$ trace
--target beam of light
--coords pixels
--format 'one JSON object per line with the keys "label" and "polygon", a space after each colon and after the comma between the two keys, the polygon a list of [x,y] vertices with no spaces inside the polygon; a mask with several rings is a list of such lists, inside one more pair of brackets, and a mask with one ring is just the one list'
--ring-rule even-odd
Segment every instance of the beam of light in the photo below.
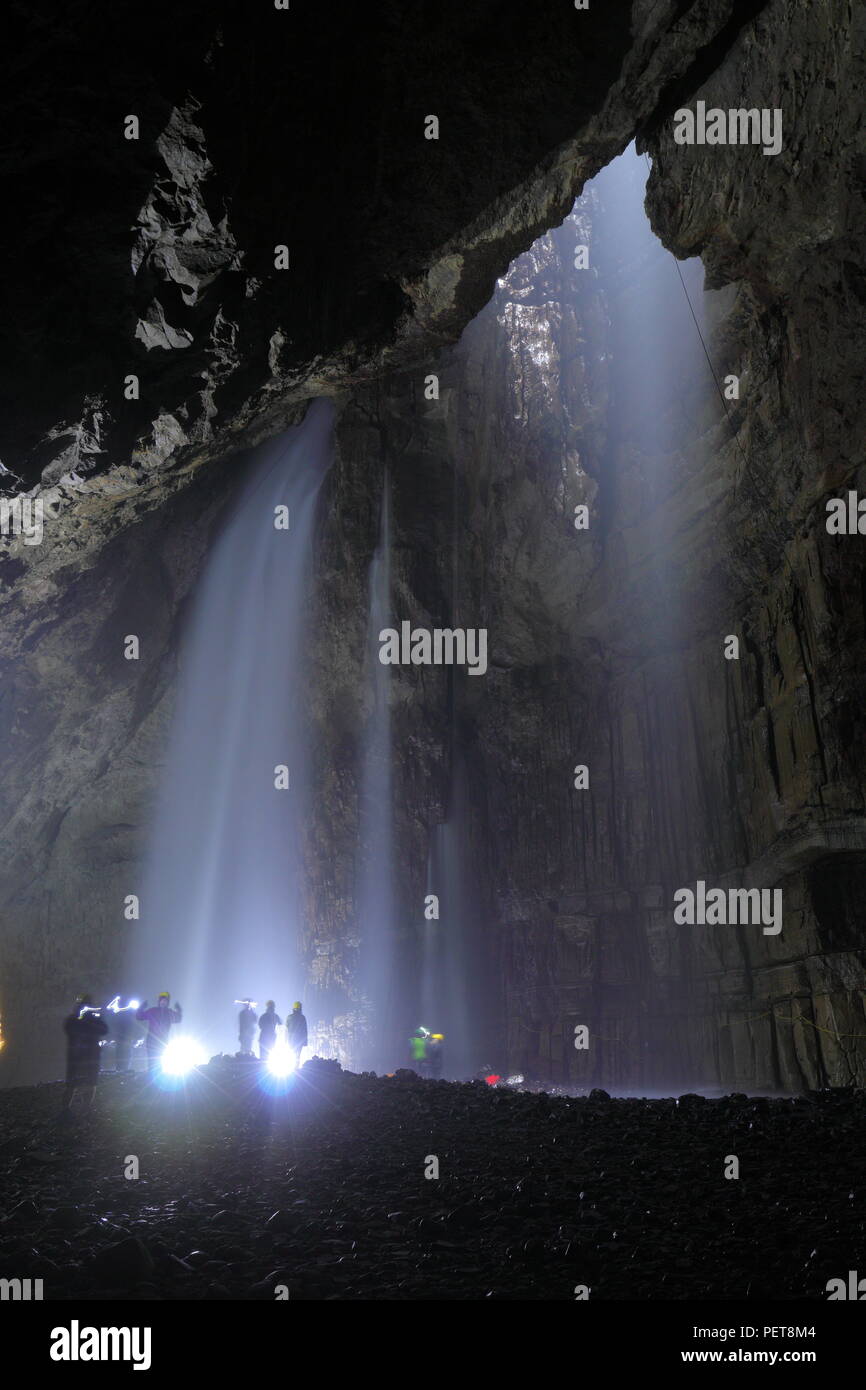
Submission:
{"label": "beam of light", "polygon": [[[196,585],[185,629],[174,716],[144,873],[144,889],[153,928],[130,937],[129,978],[170,981],[209,1056],[224,1050],[238,982],[278,991],[274,963],[294,982],[304,980],[300,943],[306,932],[302,849],[310,807],[311,709],[306,679],[308,627],[312,612],[313,560],[319,491],[332,456],[333,402],[314,400],[303,422],[238,467],[246,476],[234,497]],[[290,784],[275,777],[283,764],[290,773]]]}
{"label": "beam of light", "polygon": [[191,1036],[181,1036],[172,1039],[167,1043],[162,1053],[160,1065],[163,1072],[170,1077],[180,1077],[187,1074],[198,1066],[203,1065],[209,1060],[206,1050]]}
{"label": "beam of light", "polygon": [[486,983],[478,926],[484,915],[479,907],[470,849],[471,800],[465,763],[456,731],[457,720],[452,721],[447,759],[450,768],[444,821],[430,828],[427,861],[427,893],[438,896],[440,918],[424,922],[419,944],[421,977],[420,1014],[436,1024],[434,1031],[445,1035],[443,1072],[448,1076],[473,1075],[487,1048],[482,1043],[489,987]]}
{"label": "beam of light", "polygon": [[402,1011],[399,1001],[405,993],[401,983],[398,957],[394,881],[393,751],[390,700],[391,668],[379,661],[380,635],[392,622],[391,537],[391,487],[387,469],[383,477],[378,540],[368,571],[367,648],[364,679],[373,701],[364,734],[359,809],[359,874],[357,884],[357,920],[359,931],[358,997],[362,1000],[360,1034],[353,1047],[353,1064],[360,1069],[384,1070],[393,1067]]}

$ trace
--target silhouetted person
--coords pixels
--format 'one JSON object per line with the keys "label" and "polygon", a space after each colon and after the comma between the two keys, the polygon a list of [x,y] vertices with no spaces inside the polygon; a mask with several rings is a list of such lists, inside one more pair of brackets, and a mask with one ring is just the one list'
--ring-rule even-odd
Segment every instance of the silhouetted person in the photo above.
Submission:
{"label": "silhouetted person", "polygon": [[441,1078],[443,1062],[443,1035],[432,1034],[427,1045],[427,1058],[430,1077]]}
{"label": "silhouetted person", "polygon": [[300,1052],[307,1046],[308,1040],[307,1022],[302,1012],[302,1005],[300,1001],[295,1001],[292,1013],[286,1020],[286,1033],[288,1046],[293,1058],[293,1069],[297,1069],[300,1061]]}
{"label": "silhouetted person", "polygon": [[276,1042],[276,1028],[281,1025],[282,1021],[275,1011],[275,1003],[272,999],[266,1002],[266,1010],[259,1020],[260,1037],[259,1042],[259,1052],[262,1059],[266,1061]]}
{"label": "silhouetted person", "polygon": [[134,1010],[125,996],[118,998],[118,1008],[111,1021],[111,1031],[115,1044],[115,1069],[118,1073],[131,1071],[130,1062],[132,1045],[138,1031]]}
{"label": "silhouetted person", "polygon": [[244,1008],[239,1012],[238,1023],[240,1050],[242,1056],[251,1056],[253,1052],[253,1042],[257,1020],[250,1000],[244,1001]]}
{"label": "silhouetted person", "polygon": [[67,1040],[67,1055],[66,1082],[61,1113],[68,1113],[76,1089],[83,1088],[87,1091],[86,1110],[90,1110],[93,1104],[100,1065],[100,1040],[108,1034],[108,1028],[99,1011],[93,1009],[90,995],[83,995],[78,998],[75,1010],[63,1021]]}
{"label": "silhouetted person", "polygon": [[169,1037],[172,1026],[182,1021],[182,1011],[179,1002],[173,1010],[170,1006],[170,993],[162,992],[158,997],[157,1007],[147,1008],[147,999],[143,1002],[136,1015],[136,1020],[147,1023],[148,1027],[145,1043],[149,1071],[156,1069]]}

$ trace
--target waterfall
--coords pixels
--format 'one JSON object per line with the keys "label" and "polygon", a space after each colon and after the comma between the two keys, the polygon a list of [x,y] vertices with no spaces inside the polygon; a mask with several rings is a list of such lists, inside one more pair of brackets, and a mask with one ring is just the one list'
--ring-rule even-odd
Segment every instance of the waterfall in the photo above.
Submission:
{"label": "waterfall", "polygon": [[401,1011],[397,997],[395,946],[393,795],[391,724],[389,703],[390,669],[379,661],[379,633],[391,624],[391,507],[388,475],[384,478],[378,542],[370,567],[367,650],[373,696],[365,749],[360,804],[360,844],[361,862],[358,893],[358,920],[360,940],[359,983],[364,1013],[359,1062],[368,1069],[391,1070],[401,1063],[405,1046],[399,1038]]}
{"label": "waterfall", "polygon": [[445,1024],[440,1027],[439,1016],[445,992],[443,957],[445,926],[447,920],[448,898],[444,891],[444,865],[446,854],[444,843],[444,824],[437,824],[431,828],[425,892],[427,901],[436,900],[438,916],[433,917],[425,916],[422,924],[421,965],[421,979],[419,1023],[431,1031],[442,1032]]}
{"label": "waterfall", "polygon": [[[589,183],[586,191],[601,204],[594,217],[593,254],[610,309],[615,389],[624,405],[613,412],[609,449],[613,461],[604,488],[615,487],[617,474],[630,470],[630,507],[639,517],[637,562],[645,579],[642,613],[635,626],[645,625],[658,645],[671,651],[680,644],[684,598],[681,581],[668,562],[668,555],[676,550],[675,510],[670,504],[683,469],[684,440],[693,444],[700,431],[696,421],[713,391],[712,379],[702,363],[703,351],[692,313],[700,324],[703,317],[703,264],[698,257],[679,264],[655,236],[643,206],[648,167],[632,145]],[[695,357],[701,365],[703,398],[687,399],[681,382],[692,375]],[[630,432],[634,420],[641,420],[639,434]]]}
{"label": "waterfall", "polygon": [[[146,871],[133,957],[135,989],[151,1000],[164,988],[184,1005],[186,1028],[212,1050],[237,1050],[236,1000],[249,995],[259,1003],[274,997],[281,1017],[302,994],[300,943],[302,920],[299,840],[309,795],[303,699],[304,633],[317,497],[331,458],[333,406],[322,399],[313,404],[302,424],[265,448],[212,553],[199,586],[181,654],[177,702]],[[288,529],[277,529],[277,512],[288,507]],[[288,789],[280,789],[277,767],[288,769]]]}
{"label": "waterfall", "polygon": [[[450,671],[447,694],[447,714],[449,730],[446,754],[448,773],[444,821],[431,827],[428,854],[426,896],[438,902],[438,918],[428,916],[427,908],[421,926],[420,961],[420,1015],[415,1024],[444,1036],[442,1075],[457,1078],[471,1075],[486,1063],[481,1053],[487,984],[480,962],[479,938],[482,921],[477,886],[477,867],[471,863],[470,800],[465,759],[458,731],[461,686],[457,673]],[[458,629],[462,624],[460,491],[456,457],[452,473],[450,581],[444,624]]]}
{"label": "waterfall", "polygon": [[422,927],[421,972],[421,1017],[417,1021],[431,1032],[443,1033],[443,1076],[460,1078],[470,1075],[486,1062],[480,1053],[483,1031],[481,1020],[488,981],[484,980],[478,949],[480,914],[469,851],[469,804],[468,787],[463,759],[453,750],[449,801],[445,821],[431,830],[426,893],[438,899],[439,919],[424,920]]}
{"label": "waterfall", "polygon": [[[633,717],[646,726],[645,833],[664,884],[683,882],[672,804],[690,801],[693,790],[681,781],[690,759],[689,690],[694,681],[685,668],[691,607],[690,566],[682,508],[685,479],[703,472],[703,482],[690,494],[712,504],[714,467],[701,438],[710,421],[715,389],[697,326],[704,320],[703,265],[697,258],[679,264],[654,235],[643,206],[648,167],[632,146],[587,186],[599,209],[593,219],[593,255],[610,318],[611,408],[599,515],[611,518],[611,544],[627,548],[630,582],[611,596],[617,619],[616,644],[640,660],[643,707]],[[573,1022],[590,1021],[601,1042],[581,1076],[590,1084],[631,1088],[657,1079],[665,1085],[694,1085],[694,1078],[682,1073],[683,1040],[701,1003],[694,998],[673,934],[668,938],[671,964],[663,981],[656,978],[647,958],[661,953],[657,926],[639,910],[606,928],[608,944],[592,982],[591,1011]],[[615,866],[626,859],[617,841],[612,854]]]}

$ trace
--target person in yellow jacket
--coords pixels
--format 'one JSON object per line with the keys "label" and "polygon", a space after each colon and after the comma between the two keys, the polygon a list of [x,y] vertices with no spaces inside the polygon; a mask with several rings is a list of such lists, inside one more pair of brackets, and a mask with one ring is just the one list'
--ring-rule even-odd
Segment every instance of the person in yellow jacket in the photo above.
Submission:
{"label": "person in yellow jacket", "polygon": [[432,1034],[428,1044],[428,1063],[430,1076],[434,1078],[440,1078],[442,1073],[443,1059],[443,1050],[444,1034]]}

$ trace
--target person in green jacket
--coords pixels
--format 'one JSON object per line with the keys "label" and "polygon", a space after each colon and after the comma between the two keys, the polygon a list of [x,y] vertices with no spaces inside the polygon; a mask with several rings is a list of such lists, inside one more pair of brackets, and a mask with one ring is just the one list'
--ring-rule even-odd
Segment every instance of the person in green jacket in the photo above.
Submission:
{"label": "person in green jacket", "polygon": [[419,1027],[410,1039],[410,1057],[412,1068],[421,1074],[425,1074],[427,1069],[427,1040],[429,1035],[427,1030]]}

